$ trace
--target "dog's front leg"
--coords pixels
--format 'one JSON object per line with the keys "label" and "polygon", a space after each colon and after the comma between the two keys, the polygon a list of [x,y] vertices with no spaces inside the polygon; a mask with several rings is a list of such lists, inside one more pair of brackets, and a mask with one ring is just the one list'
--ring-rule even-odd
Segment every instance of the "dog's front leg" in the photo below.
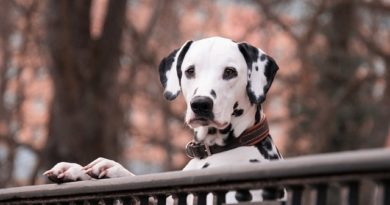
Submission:
{"label": "dog's front leg", "polygon": [[51,181],[58,183],[69,182],[74,181],[85,180],[89,180],[92,178],[87,174],[86,174],[81,165],[75,163],[61,162],[57,163],[54,167],[49,170],[45,171],[43,175],[47,176]]}
{"label": "dog's front leg", "polygon": [[95,178],[113,178],[130,176],[134,176],[135,175],[126,169],[120,164],[112,160],[107,159],[103,158],[98,158],[83,168],[87,174]]}

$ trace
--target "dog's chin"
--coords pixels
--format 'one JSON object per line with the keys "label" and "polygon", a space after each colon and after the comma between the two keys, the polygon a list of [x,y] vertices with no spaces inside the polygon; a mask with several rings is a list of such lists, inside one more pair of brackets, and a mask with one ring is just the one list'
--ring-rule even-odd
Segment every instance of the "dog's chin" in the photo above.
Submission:
{"label": "dog's chin", "polygon": [[189,120],[187,124],[192,128],[196,128],[204,126],[209,126],[214,127],[218,129],[222,129],[228,126],[228,122],[226,122],[222,123],[215,120],[211,120],[206,118],[198,117],[199,118],[194,118]]}

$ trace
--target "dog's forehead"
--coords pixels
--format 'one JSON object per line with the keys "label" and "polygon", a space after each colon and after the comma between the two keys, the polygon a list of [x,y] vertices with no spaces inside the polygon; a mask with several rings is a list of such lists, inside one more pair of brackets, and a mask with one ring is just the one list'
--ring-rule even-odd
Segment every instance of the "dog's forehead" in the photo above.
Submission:
{"label": "dog's forehead", "polygon": [[211,64],[209,63],[216,64],[227,63],[236,61],[240,62],[244,60],[244,59],[240,52],[236,43],[229,39],[218,37],[212,37],[196,41],[193,43],[187,54],[188,58],[185,61],[190,64],[193,63],[204,63]]}
{"label": "dog's forehead", "polygon": [[218,37],[210,37],[212,38],[208,38],[200,40],[194,42],[194,48],[196,47],[199,49],[205,49],[213,51],[225,48],[228,49],[233,49],[237,47],[237,44],[231,40],[226,38]]}

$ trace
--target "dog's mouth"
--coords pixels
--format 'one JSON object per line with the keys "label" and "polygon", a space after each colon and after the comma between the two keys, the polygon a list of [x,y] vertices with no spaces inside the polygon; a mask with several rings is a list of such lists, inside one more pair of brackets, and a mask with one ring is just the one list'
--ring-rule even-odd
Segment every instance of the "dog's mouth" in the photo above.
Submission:
{"label": "dog's mouth", "polygon": [[226,127],[228,123],[227,122],[223,123],[203,117],[195,117],[197,118],[190,119],[188,123],[192,128],[195,128],[201,126],[210,126],[221,129]]}

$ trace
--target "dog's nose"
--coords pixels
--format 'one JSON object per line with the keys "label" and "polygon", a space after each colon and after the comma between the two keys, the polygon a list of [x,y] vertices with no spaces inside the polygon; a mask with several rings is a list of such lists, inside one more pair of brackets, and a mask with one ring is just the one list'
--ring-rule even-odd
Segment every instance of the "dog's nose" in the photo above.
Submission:
{"label": "dog's nose", "polygon": [[194,113],[202,115],[203,114],[208,114],[212,112],[213,108],[213,102],[211,98],[203,96],[197,96],[191,100],[191,109],[192,109]]}

